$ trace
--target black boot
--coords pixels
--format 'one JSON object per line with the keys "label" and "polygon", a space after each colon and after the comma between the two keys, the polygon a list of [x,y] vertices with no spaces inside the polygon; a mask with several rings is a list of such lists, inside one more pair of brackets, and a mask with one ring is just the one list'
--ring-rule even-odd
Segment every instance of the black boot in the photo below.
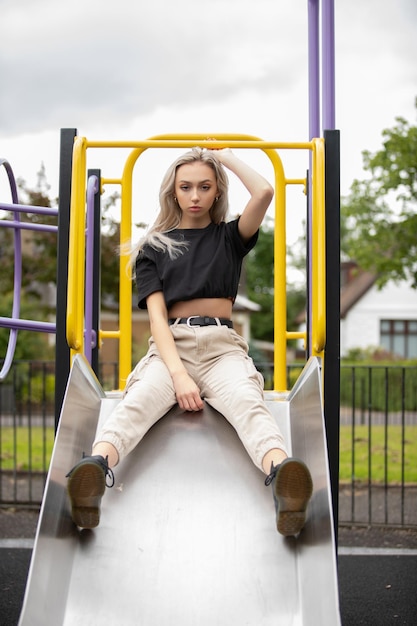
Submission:
{"label": "black boot", "polygon": [[276,511],[277,531],[284,536],[293,536],[298,534],[305,525],[307,505],[311,497],[313,488],[311,475],[306,465],[301,460],[293,458],[287,458],[278,466],[271,465],[271,472],[265,480],[265,485],[271,485],[272,487]]}
{"label": "black boot", "polygon": [[[114,483],[114,475],[108,464],[108,459],[99,455],[93,456],[83,456],[82,460],[75,465],[66,476],[68,479],[68,492],[71,503],[71,513],[74,523],[81,528],[93,528],[98,526],[100,518],[100,509],[101,499],[104,493],[106,487],[113,487]],[[111,479],[107,484],[107,477]]]}

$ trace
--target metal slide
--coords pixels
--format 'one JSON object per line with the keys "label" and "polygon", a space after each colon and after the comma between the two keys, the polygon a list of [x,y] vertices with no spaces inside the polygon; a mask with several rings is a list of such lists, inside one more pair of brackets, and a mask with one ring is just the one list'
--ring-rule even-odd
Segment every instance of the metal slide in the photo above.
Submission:
{"label": "metal slide", "polygon": [[284,400],[272,392],[266,392],[266,399],[292,450],[292,454],[305,460],[313,475],[314,487],[307,525],[298,539],[281,537],[276,531],[274,507],[270,488],[264,486],[264,476],[252,463],[233,429],[223,417],[207,405],[197,417],[174,409],[154,426],[135,450],[115,470],[115,488],[106,490],[100,526],[93,530],[76,530],[70,518],[65,475],[84,451],[89,452],[99,421],[105,419],[120,399],[120,395],[105,394],[84,358],[77,355],[71,370],[45,492],[19,626],[84,626],[106,624],[125,626],[318,626],[340,626],[336,561],[326,449],[321,403],[320,374],[317,358],[310,359],[291,393]]}

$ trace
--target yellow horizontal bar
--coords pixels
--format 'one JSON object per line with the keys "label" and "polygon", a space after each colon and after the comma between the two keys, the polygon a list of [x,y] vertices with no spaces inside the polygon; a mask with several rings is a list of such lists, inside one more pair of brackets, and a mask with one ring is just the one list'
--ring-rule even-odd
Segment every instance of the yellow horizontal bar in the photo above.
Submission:
{"label": "yellow horizontal bar", "polygon": [[302,178],[298,179],[286,179],[286,181],[285,181],[287,185],[301,185],[305,186],[307,181],[306,180],[305,178]]}
{"label": "yellow horizontal bar", "polygon": [[128,148],[137,149],[160,148],[190,148],[196,146],[196,141],[200,143],[208,149],[213,148],[218,149],[222,147],[237,148],[280,149],[290,149],[313,150],[313,142],[286,142],[240,139],[242,140],[227,139],[229,136],[213,141],[207,141],[203,135],[196,135],[186,139],[151,139],[139,141],[86,141],[86,148]]}
{"label": "yellow horizontal bar", "polygon": [[286,336],[287,339],[303,339],[305,342],[306,340],[306,332],[304,331],[287,331]]}
{"label": "yellow horizontal bar", "polygon": [[119,339],[121,334],[119,330],[107,331],[101,330],[99,331],[100,337],[101,339],[106,338],[110,338]]}
{"label": "yellow horizontal bar", "polygon": [[102,181],[102,185],[108,184],[121,185],[122,183],[122,179],[120,178],[102,178],[101,181]]}

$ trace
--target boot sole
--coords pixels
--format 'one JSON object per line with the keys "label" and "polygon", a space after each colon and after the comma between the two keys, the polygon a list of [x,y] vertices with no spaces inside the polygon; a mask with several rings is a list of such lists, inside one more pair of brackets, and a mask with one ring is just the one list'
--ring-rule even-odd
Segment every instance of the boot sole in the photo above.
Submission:
{"label": "boot sole", "polygon": [[94,528],[99,525],[100,517],[100,509],[101,499],[105,490],[105,476],[102,469],[95,463],[85,463],[76,468],[68,479],[68,492],[71,503],[71,513],[74,523],[81,528]]}
{"label": "boot sole", "polygon": [[313,486],[310,473],[306,465],[301,461],[292,459],[283,463],[276,477],[275,492],[279,505],[279,512],[277,520],[277,529],[279,533],[285,536],[291,536],[298,535],[304,526],[306,521],[306,512],[307,506],[312,494]]}

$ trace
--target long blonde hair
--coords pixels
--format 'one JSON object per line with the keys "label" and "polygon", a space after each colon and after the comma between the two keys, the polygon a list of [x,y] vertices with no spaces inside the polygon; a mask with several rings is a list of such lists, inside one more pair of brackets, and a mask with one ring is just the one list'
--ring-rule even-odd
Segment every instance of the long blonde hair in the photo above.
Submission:
{"label": "long blonde hair", "polygon": [[187,241],[175,241],[165,234],[179,227],[182,216],[182,212],[175,199],[175,181],[177,170],[181,165],[199,162],[205,163],[214,171],[219,194],[217,199],[210,210],[210,216],[213,223],[218,224],[226,220],[228,209],[228,177],[223,167],[213,151],[194,148],[192,150],[177,158],[167,171],[162,181],[159,194],[160,211],[155,221],[146,234],[136,245],[132,251],[131,258],[133,267],[137,256],[146,244],[151,246],[155,249],[167,252],[171,258],[177,257],[187,245]]}

